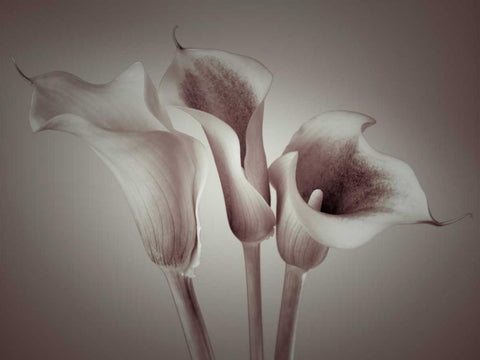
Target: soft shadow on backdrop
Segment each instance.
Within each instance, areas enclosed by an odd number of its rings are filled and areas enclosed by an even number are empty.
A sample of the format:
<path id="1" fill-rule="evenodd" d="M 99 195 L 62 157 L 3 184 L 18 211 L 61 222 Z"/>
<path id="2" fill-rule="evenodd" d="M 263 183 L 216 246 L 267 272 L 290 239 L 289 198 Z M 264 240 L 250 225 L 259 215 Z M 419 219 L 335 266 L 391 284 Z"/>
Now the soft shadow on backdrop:
<path id="1" fill-rule="evenodd" d="M 184 338 L 163 275 L 146 256 L 122 191 L 104 165 L 78 138 L 54 131 L 33 135 L 27 120 L 31 90 L 16 74 L 8 58 L 12 54 L 27 74 L 38 74 L 53 70 L 66 70 L 93 82 L 107 82 L 134 61 L 142 61 L 157 85 L 175 52 L 169 33 L 177 23 L 179 40 L 186 46 L 216 48 L 253 56 L 265 64 L 274 74 L 274 82 L 266 104 L 264 131 L 267 156 L 270 164 L 281 152 L 293 133 L 302 123 L 322 111 L 338 108 L 360 111 L 375 117 L 379 123 L 367 131 L 367 139 L 379 150 L 396 156 L 411 164 L 424 187 L 435 215 L 444 220 L 471 211 L 477 217 L 448 227 L 404 226 L 390 229 L 359 250 L 331 251 L 325 262 L 308 276 L 299 317 L 297 359 L 478 359 L 480 355 L 480 333 L 479 144 L 479 9 L 475 1 L 313 1 L 307 2 L 207 1 L 72 1 L 2 1 L 0 44 L 1 186 L 0 359 L 188 359 Z M 210 177 L 201 203 L 202 257 L 196 280 L 198 294 L 218 359 L 247 359 L 248 347 L 244 274 L 240 245 L 228 228 L 218 179 L 212 161 Z M 262 266 L 266 358 L 272 358 L 284 266 L 271 239 L 262 246 Z M 176 125 L 181 129 L 206 141 L 198 126 L 184 116 Z"/>

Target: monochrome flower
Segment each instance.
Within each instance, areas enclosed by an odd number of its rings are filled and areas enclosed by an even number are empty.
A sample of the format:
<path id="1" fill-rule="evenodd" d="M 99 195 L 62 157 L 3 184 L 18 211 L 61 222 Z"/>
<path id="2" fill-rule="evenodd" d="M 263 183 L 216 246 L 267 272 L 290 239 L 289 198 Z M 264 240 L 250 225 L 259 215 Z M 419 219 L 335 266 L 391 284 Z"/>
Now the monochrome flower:
<path id="1" fill-rule="evenodd" d="M 263 339 L 260 272 L 260 243 L 274 232 L 275 217 L 270 207 L 270 195 L 268 173 L 262 133 L 264 102 L 272 81 L 272 74 L 259 62 L 251 58 L 219 50 L 191 49 L 185 48 L 178 43 L 174 30 L 174 39 L 177 49 L 175 58 L 162 79 L 159 88 L 160 96 L 166 105 L 172 105 L 184 111 L 200 123 L 207 137 L 215 161 L 223 192 L 229 224 L 234 235 L 242 242 L 245 259 L 250 336 L 250 360 L 263 360 Z"/>
<path id="2" fill-rule="evenodd" d="M 191 137 L 175 131 L 167 114 L 160 105 L 157 91 L 141 63 L 135 63 L 112 81 L 101 85 L 89 83 L 69 73 L 57 71 L 31 78 L 26 76 L 15 64 L 18 71 L 34 88 L 30 112 L 30 121 L 33 131 L 55 130 L 70 133 L 83 139 L 94 151 L 113 173 L 120 184 L 129 204 L 146 251 L 151 260 L 163 270 L 176 306 L 190 354 L 192 359 L 210 360 L 214 358 L 207 331 L 194 290 L 192 281 L 193 271 L 198 264 L 200 248 L 197 209 L 199 198 L 204 186 L 206 175 L 206 154 L 203 145 Z"/>
<path id="3" fill-rule="evenodd" d="M 335 111 L 322 114 L 307 122 L 295 133 L 282 156 L 274 162 L 270 168 L 270 179 L 277 192 L 278 202 L 277 218 L 278 222 L 277 237 L 281 249 L 285 242 L 296 243 L 295 237 L 286 222 L 292 223 L 298 228 L 296 236 L 306 234 L 323 246 L 338 248 L 355 248 L 365 243 L 381 231 L 394 224 L 425 223 L 440 226 L 456 221 L 438 222 L 431 214 L 426 197 L 411 167 L 404 162 L 376 151 L 368 144 L 363 135 L 364 130 L 375 123 L 373 119 L 363 114 L 345 111 Z M 295 244 L 292 246 L 299 249 L 305 245 Z"/>
<path id="4" fill-rule="evenodd" d="M 147 253 L 153 262 L 163 267 L 189 273 L 195 265 L 198 249 L 197 203 L 206 177 L 205 152 L 199 141 L 174 130 L 168 118 L 162 113 L 156 89 L 140 63 L 135 63 L 111 82 L 100 85 L 88 83 L 69 73 L 56 71 L 28 79 L 34 87 L 30 113 L 30 120 L 33 131 L 54 130 L 67 132 L 78 136 L 87 142 L 113 173 L 123 189 L 133 214 Z"/>
<path id="5" fill-rule="evenodd" d="M 195 118 L 202 126 L 208 139 L 215 161 L 222 186 L 230 226 L 237 239 L 246 242 L 255 242 L 263 240 L 271 234 L 275 223 L 274 215 L 270 207 L 270 194 L 265 153 L 263 145 L 262 130 L 264 101 L 272 80 L 272 75 L 262 64 L 251 58 L 223 51 L 183 48 L 174 37 L 178 49 L 174 60 L 163 77 L 159 88 L 160 96 L 166 105 L 173 105 Z"/>
<path id="6" fill-rule="evenodd" d="M 290 360 L 294 358 L 297 314 L 303 285 L 308 271 L 322 263 L 330 248 L 355 248 L 365 243 L 381 231 L 394 224 L 427 223 L 439 226 L 456 221 L 440 222 L 434 219 L 430 212 L 425 195 L 412 169 L 404 162 L 376 151 L 367 144 L 362 132 L 376 121 L 363 114 L 345 111 L 333 111 L 318 116 L 304 124 L 294 135 L 281 157 L 272 164 L 269 170 L 271 182 L 277 193 L 277 247 L 282 258 L 286 264 L 281 306 L 278 325 L 275 355 L 276 360 Z"/>

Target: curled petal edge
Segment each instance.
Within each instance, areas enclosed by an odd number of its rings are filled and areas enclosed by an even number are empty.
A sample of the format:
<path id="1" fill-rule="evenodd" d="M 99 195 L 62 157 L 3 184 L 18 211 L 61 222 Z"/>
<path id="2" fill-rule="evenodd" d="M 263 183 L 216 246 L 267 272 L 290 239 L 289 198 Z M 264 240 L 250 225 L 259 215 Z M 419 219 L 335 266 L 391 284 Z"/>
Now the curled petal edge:
<path id="1" fill-rule="evenodd" d="M 296 169 L 299 153 L 295 151 L 284 154 L 271 165 L 269 173 L 272 184 L 277 192 L 282 192 L 282 194 L 291 205 L 297 219 L 303 226 L 312 239 L 327 247 L 348 249 L 358 247 L 366 243 L 379 233 L 393 224 L 426 223 L 438 226 L 445 226 L 461 220 L 470 214 L 454 219 L 441 222 L 434 219 L 429 212 L 429 219 L 404 222 L 400 217 L 396 217 L 387 212 L 346 215 L 334 215 L 323 213 L 312 208 L 303 200 L 298 191 L 296 181 Z"/>
<path id="2" fill-rule="evenodd" d="M 269 204 L 270 202 L 270 193 L 266 157 L 264 149 L 262 131 L 264 102 L 270 88 L 273 76 L 269 70 L 257 60 L 250 57 L 223 51 L 208 49 L 196 49 L 186 48 L 179 43 L 176 36 L 177 25 L 173 30 L 173 40 L 177 50 L 177 55 L 160 82 L 159 93 L 167 105 L 189 107 L 199 112 L 203 111 L 191 106 L 180 96 L 182 85 L 186 71 L 192 67 L 195 60 L 210 59 L 221 60 L 227 67 L 219 72 L 226 72 L 233 71 L 233 74 L 239 75 L 241 79 L 246 78 L 253 91 L 257 96 L 257 104 L 249 118 L 243 140 L 238 133 L 232 128 L 238 138 L 239 143 L 244 144 L 245 150 L 239 157 L 245 170 L 246 177 Z M 220 120 L 225 121 L 207 111 L 203 112 Z M 228 104 L 220 104 L 220 107 L 228 107 Z M 197 97 L 200 90 L 196 89 L 195 96 Z M 220 84 L 215 84 L 217 90 Z"/>
<path id="3" fill-rule="evenodd" d="M 168 117 L 161 119 L 162 113 L 167 114 L 160 105 L 157 92 L 141 63 L 135 63 L 109 83 L 101 85 L 90 84 L 71 74 L 62 72 L 53 72 L 31 78 L 24 74 L 12 58 L 17 72 L 34 88 L 31 112 L 32 131 L 56 130 L 70 133 L 83 139 L 109 168 L 120 183 L 133 214 L 147 253 L 153 262 L 167 269 L 178 269 L 187 276 L 193 276 L 193 269 L 198 265 L 200 249 L 198 218 L 198 202 L 206 180 L 206 152 L 202 144 L 193 138 L 174 130 Z M 95 112 L 96 107 L 101 111 Z"/>
<path id="4" fill-rule="evenodd" d="M 207 113 L 186 107 L 176 106 L 176 108 L 191 116 L 200 123 L 205 132 L 213 154 L 222 186 L 230 228 L 238 239 L 245 242 L 259 242 L 272 235 L 275 223 L 275 217 L 269 205 L 247 179 L 238 159 L 240 155 L 240 149 L 237 136 L 229 126 L 217 118 Z"/>
<path id="5" fill-rule="evenodd" d="M 30 111 L 30 123 L 33 131 L 36 132 L 52 119 L 65 113 L 71 113 L 92 123 L 101 128 L 114 131 L 150 131 L 154 130 L 175 131 L 164 108 L 160 103 L 157 92 L 142 63 L 138 62 L 131 65 L 111 81 L 103 84 L 96 84 L 90 83 L 68 72 L 55 71 L 29 78 L 21 69 L 13 58 L 11 59 L 17 71 L 34 89 Z"/>

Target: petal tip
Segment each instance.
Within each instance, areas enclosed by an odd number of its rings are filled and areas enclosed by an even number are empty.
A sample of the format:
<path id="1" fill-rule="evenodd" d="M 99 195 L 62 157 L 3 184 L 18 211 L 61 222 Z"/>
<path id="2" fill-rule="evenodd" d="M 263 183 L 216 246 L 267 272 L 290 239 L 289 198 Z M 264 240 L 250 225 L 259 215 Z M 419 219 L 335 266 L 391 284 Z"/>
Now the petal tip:
<path id="1" fill-rule="evenodd" d="M 363 132 L 369 127 L 375 125 L 377 121 L 372 117 L 366 114 L 360 112 L 348 110 L 335 110 L 330 112 L 335 113 L 337 113 L 358 119 L 361 121 L 361 131 Z"/>
<path id="2" fill-rule="evenodd" d="M 25 75 L 25 73 L 21 70 L 16 61 L 14 57 L 12 56 L 11 55 L 11 60 L 17 71 L 22 78 L 27 81 L 30 85 L 34 85 L 33 79 Z"/>
<path id="3" fill-rule="evenodd" d="M 423 222 L 424 223 L 426 223 L 439 227 L 450 225 L 460 221 L 468 217 L 473 220 L 473 213 L 466 213 L 466 214 L 459 216 L 455 218 L 443 221 L 439 221 L 436 219 L 430 214 L 432 220 Z"/>
<path id="4" fill-rule="evenodd" d="M 371 126 L 375 125 L 378 122 L 373 118 L 369 116 L 365 115 L 364 115 L 366 119 L 366 122 L 362 124 L 361 131 L 363 132 L 368 128 Z"/>
<path id="5" fill-rule="evenodd" d="M 326 130 L 330 133 L 330 136 L 343 137 L 355 137 L 364 132 L 366 128 L 376 124 L 376 120 L 370 116 L 359 112 L 347 110 L 329 110 L 315 116 L 303 124 L 292 139 L 290 143 L 294 142 L 295 137 L 301 138 L 306 137 L 311 139 L 315 138 L 315 134 L 321 133 Z"/>
<path id="6" fill-rule="evenodd" d="M 177 25 L 175 25 L 172 31 L 172 37 L 175 45 L 178 50 L 184 50 L 185 48 L 181 45 L 177 39 L 176 32 L 179 26 Z"/>

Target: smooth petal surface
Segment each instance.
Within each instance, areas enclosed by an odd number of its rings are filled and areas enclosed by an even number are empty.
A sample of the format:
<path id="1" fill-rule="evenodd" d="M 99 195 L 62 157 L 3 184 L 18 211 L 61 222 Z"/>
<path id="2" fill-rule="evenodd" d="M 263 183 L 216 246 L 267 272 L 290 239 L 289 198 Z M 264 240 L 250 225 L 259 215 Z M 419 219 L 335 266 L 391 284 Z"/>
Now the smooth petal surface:
<path id="1" fill-rule="evenodd" d="M 222 184 L 230 224 L 235 235 L 242 241 L 259 241 L 272 232 L 274 224 L 274 214 L 269 208 L 270 198 L 266 160 L 263 144 L 262 131 L 264 100 L 271 84 L 272 75 L 262 64 L 251 58 L 217 50 L 186 49 L 177 44 L 177 55 L 160 83 L 159 93 L 165 104 L 176 106 L 186 112 L 200 122 L 208 138 L 215 160 Z M 264 201 L 259 200 L 255 192 L 259 194 Z M 258 217 L 258 221 L 250 222 L 254 217 Z"/>
<path id="2" fill-rule="evenodd" d="M 91 85 L 69 74 L 54 72 L 31 79 L 34 90 L 31 113 L 31 121 L 34 131 L 55 130 L 71 133 L 85 140 L 115 175 L 126 195 L 147 253 L 153 262 L 167 269 L 174 269 L 190 276 L 198 261 L 199 251 L 197 209 L 198 200 L 206 178 L 206 154 L 203 145 L 195 139 L 181 133 L 155 130 L 171 127 L 168 119 L 157 119 L 161 114 L 156 92 L 150 87 L 151 83 L 141 65 L 136 63 L 108 85 Z M 163 126 L 159 120 L 164 120 Z"/>
<path id="3" fill-rule="evenodd" d="M 278 191 L 277 200 L 277 226 L 276 231 L 277 247 L 282 258 L 287 264 L 295 266 L 306 271 L 310 270 L 320 264 L 326 257 L 329 248 L 318 242 L 310 236 L 306 228 L 299 220 L 291 203 L 290 197 L 283 192 Z M 309 205 L 314 210 L 319 210 L 321 203 L 321 192 L 316 190 L 309 201 Z M 320 199 L 317 195 L 320 194 Z"/>
<path id="4" fill-rule="evenodd" d="M 425 195 L 413 171 L 406 163 L 378 152 L 369 146 L 362 134 L 367 127 L 376 122 L 364 114 L 342 111 L 335 111 L 320 115 L 303 125 L 299 131 L 293 136 L 283 155 L 270 167 L 270 177 L 280 200 L 280 219 L 284 218 L 304 230 L 311 238 L 328 247 L 345 248 L 358 247 L 392 224 L 426 223 L 437 225 L 444 225 L 433 218 L 430 213 Z M 323 195 L 321 209 L 314 209 L 307 204 L 312 193 L 317 189 L 321 190 Z"/>
<path id="5" fill-rule="evenodd" d="M 238 160 L 239 152 L 238 140 L 230 127 L 215 117 L 197 110 L 186 108 L 181 109 L 194 117 L 202 124 L 214 155 L 224 195 L 229 223 L 233 233 L 242 241 L 249 242 L 260 241 L 271 235 L 275 222 L 275 217 L 270 207 L 264 199 L 248 181 L 244 176 L 244 172 Z"/>
<path id="6" fill-rule="evenodd" d="M 99 85 L 87 82 L 70 73 L 57 71 L 52 72 L 29 79 L 34 86 L 30 115 L 30 122 L 33 130 L 36 131 L 45 125 L 49 120 L 65 113 L 69 113 L 85 119 L 98 127 L 108 130 L 123 131 L 173 130 L 170 120 L 160 105 L 157 92 L 150 78 L 146 73 L 142 64 L 138 62 L 131 66 L 111 82 Z"/>

